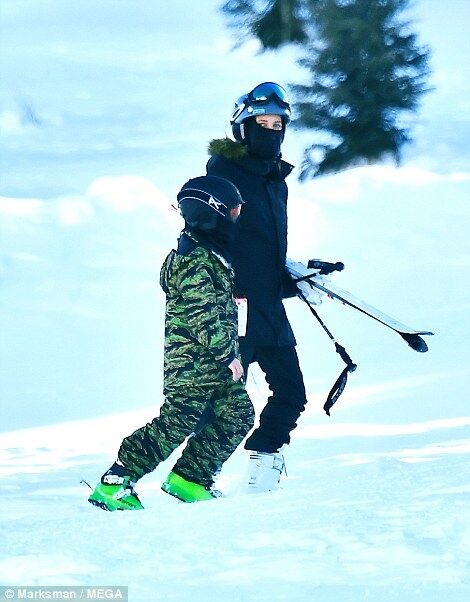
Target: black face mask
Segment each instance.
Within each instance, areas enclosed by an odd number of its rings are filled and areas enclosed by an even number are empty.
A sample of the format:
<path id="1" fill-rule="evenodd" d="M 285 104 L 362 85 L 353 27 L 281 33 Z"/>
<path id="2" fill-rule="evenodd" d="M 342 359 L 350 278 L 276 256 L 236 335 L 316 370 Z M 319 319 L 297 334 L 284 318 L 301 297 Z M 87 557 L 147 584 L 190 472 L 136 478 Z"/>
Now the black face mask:
<path id="1" fill-rule="evenodd" d="M 254 155 L 260 158 L 270 160 L 276 159 L 280 156 L 281 146 L 284 136 L 284 130 L 275 130 L 266 128 L 257 123 L 255 119 L 251 117 L 246 124 L 246 138 L 249 150 Z"/>
<path id="2" fill-rule="evenodd" d="M 225 218 L 219 216 L 216 230 L 208 232 L 199 230 L 194 228 L 188 228 L 188 230 L 194 233 L 200 242 L 207 245 L 214 250 L 222 255 L 227 261 L 231 262 L 232 258 L 231 253 L 233 241 L 237 232 L 237 224 Z"/>

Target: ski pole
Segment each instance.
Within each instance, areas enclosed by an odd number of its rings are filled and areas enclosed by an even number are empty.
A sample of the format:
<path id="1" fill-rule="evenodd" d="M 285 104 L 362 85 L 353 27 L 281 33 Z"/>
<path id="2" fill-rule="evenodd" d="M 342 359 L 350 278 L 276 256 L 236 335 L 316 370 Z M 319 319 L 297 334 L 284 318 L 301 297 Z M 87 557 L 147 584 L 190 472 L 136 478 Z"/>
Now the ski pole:
<path id="1" fill-rule="evenodd" d="M 345 362 L 346 366 L 334 384 L 329 393 L 323 408 L 328 416 L 330 416 L 330 409 L 336 402 L 342 393 L 346 385 L 348 373 L 356 370 L 357 366 L 352 360 L 344 347 L 337 342 L 332 334 L 315 310 L 301 291 L 299 290 L 299 296 L 307 305 L 312 313 L 334 344 L 336 352 L 340 355 L 341 359 Z"/>

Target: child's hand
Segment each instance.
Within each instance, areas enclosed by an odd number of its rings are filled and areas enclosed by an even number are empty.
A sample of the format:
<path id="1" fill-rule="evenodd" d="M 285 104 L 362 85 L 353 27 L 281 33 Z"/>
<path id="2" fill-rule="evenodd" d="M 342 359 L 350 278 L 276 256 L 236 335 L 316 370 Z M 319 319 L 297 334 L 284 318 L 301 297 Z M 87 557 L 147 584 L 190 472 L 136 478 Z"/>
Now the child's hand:
<path id="1" fill-rule="evenodd" d="M 236 357 L 228 366 L 232 373 L 234 381 L 238 381 L 243 375 L 243 367 L 239 360 Z"/>

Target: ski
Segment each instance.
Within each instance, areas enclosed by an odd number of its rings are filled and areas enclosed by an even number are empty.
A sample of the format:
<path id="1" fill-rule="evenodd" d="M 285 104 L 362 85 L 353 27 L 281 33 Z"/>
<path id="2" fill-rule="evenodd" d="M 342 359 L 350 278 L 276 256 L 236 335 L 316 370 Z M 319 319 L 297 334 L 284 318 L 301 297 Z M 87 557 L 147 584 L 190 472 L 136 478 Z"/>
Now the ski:
<path id="1" fill-rule="evenodd" d="M 413 350 L 423 353 L 428 351 L 428 347 L 422 336 L 425 335 L 433 335 L 431 331 L 416 330 L 405 325 L 381 311 L 365 302 L 347 291 L 333 285 L 330 281 L 326 281 L 320 274 L 328 274 L 334 271 L 341 271 L 345 266 L 339 262 L 334 264 L 317 260 L 311 260 L 306 268 L 304 264 L 287 259 L 286 266 L 295 281 L 306 281 L 312 286 L 326 295 L 327 297 L 335 299 L 346 305 L 351 307 L 372 318 L 396 332 L 400 335 Z"/>

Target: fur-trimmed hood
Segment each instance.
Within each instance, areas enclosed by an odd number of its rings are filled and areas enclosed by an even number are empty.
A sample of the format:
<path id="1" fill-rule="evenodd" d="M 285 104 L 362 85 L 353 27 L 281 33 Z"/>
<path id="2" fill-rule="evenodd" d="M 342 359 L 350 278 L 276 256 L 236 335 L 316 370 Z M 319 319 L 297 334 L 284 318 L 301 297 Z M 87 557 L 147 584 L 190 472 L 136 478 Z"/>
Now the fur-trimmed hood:
<path id="1" fill-rule="evenodd" d="M 209 165 L 219 157 L 226 160 L 235 161 L 243 168 L 251 172 L 266 176 L 269 173 L 273 174 L 273 165 L 277 166 L 275 170 L 277 174 L 276 178 L 286 178 L 294 168 L 294 166 L 283 160 L 273 162 L 268 160 L 259 159 L 250 155 L 248 147 L 240 142 L 225 137 L 220 139 L 214 139 L 209 143 L 208 150 L 210 156 Z"/>
<path id="2" fill-rule="evenodd" d="M 209 143 L 208 150 L 210 156 L 219 155 L 227 159 L 234 160 L 238 160 L 247 157 L 249 153 L 248 147 L 240 142 L 231 139 L 227 137 L 224 138 L 214 139 Z"/>

